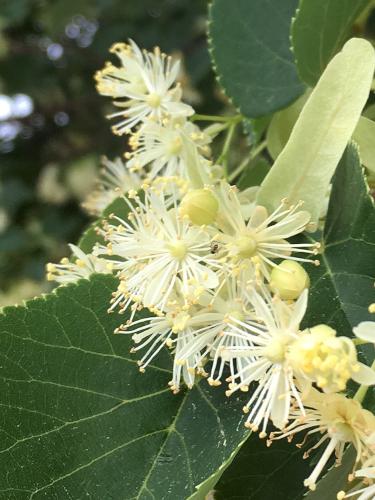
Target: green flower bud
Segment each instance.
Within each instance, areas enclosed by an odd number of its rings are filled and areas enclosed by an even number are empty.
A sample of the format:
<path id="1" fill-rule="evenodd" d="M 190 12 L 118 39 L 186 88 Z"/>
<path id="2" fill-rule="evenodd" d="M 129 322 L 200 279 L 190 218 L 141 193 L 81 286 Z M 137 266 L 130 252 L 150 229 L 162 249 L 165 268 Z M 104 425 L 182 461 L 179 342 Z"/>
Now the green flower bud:
<path id="1" fill-rule="evenodd" d="M 273 292 L 278 294 L 282 300 L 293 300 L 298 298 L 304 289 L 309 287 L 310 283 L 309 276 L 303 268 L 298 262 L 291 260 L 284 260 L 277 266 L 272 269 L 270 285 Z"/>
<path id="2" fill-rule="evenodd" d="M 188 217 L 193 224 L 200 225 L 212 224 L 215 220 L 218 212 L 219 205 L 217 199 L 210 189 L 206 188 L 198 189 L 188 192 L 183 199 L 180 206 L 180 212 L 183 217 Z"/>

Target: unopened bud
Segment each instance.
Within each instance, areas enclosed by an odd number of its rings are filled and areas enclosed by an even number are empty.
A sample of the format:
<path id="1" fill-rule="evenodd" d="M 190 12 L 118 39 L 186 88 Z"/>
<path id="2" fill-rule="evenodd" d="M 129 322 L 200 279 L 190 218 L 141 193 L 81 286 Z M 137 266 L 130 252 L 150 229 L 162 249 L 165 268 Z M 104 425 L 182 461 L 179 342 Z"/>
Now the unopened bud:
<path id="1" fill-rule="evenodd" d="M 210 189 L 204 188 L 191 191 L 186 194 L 181 203 L 180 212 L 183 217 L 187 216 L 193 224 L 200 225 L 212 224 L 215 220 L 218 212 L 218 202 L 215 196 Z"/>
<path id="2" fill-rule="evenodd" d="M 277 266 L 272 269 L 270 285 L 273 292 L 278 294 L 281 299 L 288 300 L 297 299 L 303 291 L 304 289 L 309 287 L 310 282 L 308 274 L 298 262 L 290 260 L 284 260 Z"/>

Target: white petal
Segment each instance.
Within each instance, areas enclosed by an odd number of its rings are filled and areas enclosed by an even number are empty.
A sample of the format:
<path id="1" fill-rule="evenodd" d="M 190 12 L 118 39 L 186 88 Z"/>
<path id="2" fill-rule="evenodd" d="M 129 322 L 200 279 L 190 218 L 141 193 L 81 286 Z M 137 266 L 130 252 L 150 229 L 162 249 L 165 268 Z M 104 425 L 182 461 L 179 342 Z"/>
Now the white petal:
<path id="1" fill-rule="evenodd" d="M 359 363 L 360 368 L 359 371 L 352 375 L 352 379 L 356 382 L 362 385 L 370 386 L 371 385 L 375 385 L 375 371 L 370 367 L 362 363 Z"/>
<path id="2" fill-rule="evenodd" d="M 280 372 L 279 379 L 274 399 L 272 403 L 271 418 L 273 423 L 277 428 L 282 429 L 284 428 L 287 422 L 290 408 L 290 392 L 287 380 L 285 373 Z"/>
<path id="3" fill-rule="evenodd" d="M 87 260 L 87 256 L 80 248 L 73 244 L 69 244 L 69 246 L 71 250 L 73 255 L 78 258 L 84 261 L 85 263 Z"/>
<path id="4" fill-rule="evenodd" d="M 294 308 L 290 321 L 290 328 L 293 330 L 297 330 L 305 314 L 307 308 L 308 296 L 308 289 L 305 289 L 300 296 L 296 302 Z"/>
<path id="5" fill-rule="evenodd" d="M 248 224 L 248 227 L 256 228 L 263 224 L 266 219 L 267 219 L 268 215 L 268 213 L 265 207 L 261 206 L 256 206 L 252 214 Z"/>
<path id="6" fill-rule="evenodd" d="M 218 286 L 218 276 L 214 271 L 207 267 L 199 263 L 194 263 L 194 268 L 191 269 L 197 277 L 200 285 L 204 286 L 204 288 L 214 288 Z"/>
<path id="7" fill-rule="evenodd" d="M 304 230 L 310 219 L 310 214 L 305 211 L 301 211 L 287 216 L 272 226 L 268 226 L 264 231 L 263 234 L 265 238 L 275 238 L 275 237 L 284 239 L 290 237 L 299 233 Z"/>
<path id="8" fill-rule="evenodd" d="M 354 333 L 356 337 L 369 342 L 375 343 L 375 322 L 367 321 L 363 322 L 361 322 L 358 326 L 353 328 L 353 333 Z"/>

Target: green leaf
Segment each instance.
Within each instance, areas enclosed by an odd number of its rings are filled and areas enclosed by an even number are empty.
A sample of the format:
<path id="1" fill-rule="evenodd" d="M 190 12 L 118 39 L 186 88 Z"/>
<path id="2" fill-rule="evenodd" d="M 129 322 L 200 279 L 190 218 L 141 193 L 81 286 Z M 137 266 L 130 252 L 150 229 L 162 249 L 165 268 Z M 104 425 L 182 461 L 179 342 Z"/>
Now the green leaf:
<path id="1" fill-rule="evenodd" d="M 368 310 L 369 304 L 375 301 L 375 271 L 374 267 L 375 257 L 375 207 L 361 168 L 357 150 L 354 145 L 350 145 L 346 150 L 335 174 L 322 243 L 324 251 L 320 257 L 320 266 L 315 268 L 308 266 L 311 283 L 308 308 L 304 320 L 304 327 L 325 323 L 331 326 L 341 335 L 352 337 L 352 328 L 362 321 L 374 320 Z M 369 365 L 374 361 L 375 351 L 373 345 L 366 345 L 359 348 L 362 361 Z M 375 388 L 370 388 L 364 405 L 375 412 Z"/>
<path id="2" fill-rule="evenodd" d="M 369 0 L 301 0 L 292 26 L 291 35 L 293 50 L 295 55 L 298 72 L 302 80 L 311 86 L 315 85 L 330 60 L 341 48 L 350 33 L 350 29 L 356 19 L 369 3 Z"/>
<path id="3" fill-rule="evenodd" d="M 324 477 L 319 482 L 315 491 L 310 491 L 305 498 L 307 500 L 337 500 L 337 493 L 342 490 L 346 489 L 348 481 L 348 475 L 352 472 L 355 459 L 355 451 L 353 447 L 350 447 L 345 453 L 341 465 L 338 467 L 332 467 Z"/>
<path id="4" fill-rule="evenodd" d="M 214 0 L 211 6 L 209 16 L 209 32 L 211 55 L 220 83 L 228 96 L 243 115 L 253 118 L 269 114 L 286 106 L 302 94 L 304 88 L 298 78 L 290 48 L 289 35 L 291 19 L 297 7 L 297 0 L 270 0 L 266 2 L 262 0 L 237 0 L 233 2 L 226 0 Z"/>
<path id="5" fill-rule="evenodd" d="M 197 487 L 197 491 L 186 500 L 201 500 L 206 499 L 208 494 L 213 491 L 214 491 L 215 487 L 225 471 L 229 467 L 240 451 L 245 442 L 249 441 L 249 436 L 247 433 L 245 437 L 233 451 L 227 460 L 221 464 L 221 465 L 211 476 Z"/>
<path id="6" fill-rule="evenodd" d="M 365 117 L 361 117 L 355 130 L 353 136 L 353 140 L 358 144 L 359 148 L 360 157 L 363 165 L 367 167 L 370 171 L 375 172 L 375 122 Z"/>
<path id="7" fill-rule="evenodd" d="M 2 409 L 0 466 L 1 500 L 87 498 L 94 499 L 183 499 L 194 493 L 195 487 L 212 475 L 231 455 L 248 433 L 241 423 L 241 402 L 223 397 L 223 390 L 210 388 L 204 379 L 192 390 L 173 395 L 166 386 L 171 374 L 171 364 L 167 349 L 160 360 L 140 375 L 136 361 L 129 353 L 131 340 L 128 336 L 111 334 L 114 329 L 125 317 L 107 313 L 108 302 L 118 282 L 110 275 L 95 275 L 90 281 L 82 280 L 76 284 L 60 287 L 50 295 L 30 301 L 25 307 L 6 308 L 0 319 L 0 378 L 1 382 L 0 403 Z"/>
<path id="8" fill-rule="evenodd" d="M 270 169 L 270 164 L 266 159 L 262 158 L 256 158 L 250 162 L 240 177 L 236 184 L 239 189 L 243 190 L 249 187 L 255 186 L 259 186 L 267 174 Z"/>
<path id="9" fill-rule="evenodd" d="M 303 452 L 292 443 L 288 443 L 286 440 L 276 441 L 268 449 L 264 440 L 260 440 L 258 435 L 253 435 L 244 445 L 232 463 L 224 473 L 215 488 L 215 500 L 301 500 L 304 492 L 303 479 L 309 475 L 309 463 L 302 458 Z"/>
<path id="10" fill-rule="evenodd" d="M 256 146 L 260 143 L 263 136 L 272 119 L 272 115 L 267 115 L 262 117 L 253 119 L 248 118 L 244 118 L 242 122 L 244 132 L 248 137 L 248 141 L 250 146 Z"/>
<path id="11" fill-rule="evenodd" d="M 304 208 L 311 213 L 313 224 L 318 222 L 322 206 L 322 199 L 328 190 L 331 178 L 347 144 L 353 133 L 368 97 L 375 66 L 375 54 L 372 45 L 363 39 L 351 39 L 328 65 L 301 112 L 285 147 L 262 184 L 258 194 L 258 203 L 272 210 L 279 206 L 281 200 L 286 197 L 292 204 L 304 200 Z"/>

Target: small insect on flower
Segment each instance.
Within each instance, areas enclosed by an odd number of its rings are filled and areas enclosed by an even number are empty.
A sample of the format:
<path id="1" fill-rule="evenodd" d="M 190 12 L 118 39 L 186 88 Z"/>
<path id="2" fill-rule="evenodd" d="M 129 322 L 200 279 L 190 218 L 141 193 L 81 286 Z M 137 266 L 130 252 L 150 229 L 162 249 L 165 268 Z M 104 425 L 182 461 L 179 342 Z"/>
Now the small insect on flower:
<path id="1" fill-rule="evenodd" d="M 311 449 L 305 453 L 304 458 L 308 457 L 312 451 L 318 448 L 324 443 L 329 442 L 309 477 L 303 483 L 312 490 L 315 490 L 317 481 L 333 453 L 335 453 L 337 465 L 340 464 L 347 445 L 352 444 L 356 451 L 356 465 L 374 456 L 375 449 L 373 437 L 375 430 L 375 417 L 370 411 L 363 409 L 359 402 L 348 398 L 342 394 L 329 394 L 321 393 L 312 387 L 305 397 L 304 404 L 306 412 L 303 416 L 298 410 L 293 412 L 293 422 L 282 431 L 270 434 L 270 443 L 275 439 L 287 438 L 292 439 L 294 435 L 302 431 L 307 431 L 304 441 L 310 436 L 318 433 L 322 436 Z"/>
<path id="2" fill-rule="evenodd" d="M 151 118 L 160 121 L 166 117 L 190 116 L 194 111 L 190 106 L 181 102 L 181 87 L 175 83 L 179 68 L 179 62 L 172 63 L 171 58 L 160 52 L 160 48 L 155 48 L 153 52 L 142 51 L 131 39 L 128 44 L 117 43 L 112 46 L 111 50 L 120 60 L 121 66 L 117 67 L 108 62 L 104 68 L 96 73 L 97 89 L 100 94 L 114 98 L 114 104 L 122 110 L 112 114 L 108 118 L 123 117 L 121 121 L 113 127 L 114 132 L 120 135 L 128 133 L 136 126 L 147 118 Z"/>
<path id="3" fill-rule="evenodd" d="M 220 193 L 220 211 L 217 220 L 220 231 L 214 238 L 221 242 L 223 250 L 220 255 L 225 262 L 225 266 L 232 274 L 239 275 L 241 280 L 241 273 L 246 274 L 246 270 L 253 269 L 258 277 L 258 281 L 271 281 L 270 272 L 276 265 L 274 259 L 284 259 L 319 264 L 319 261 L 293 255 L 294 253 L 313 254 L 318 253 L 319 243 L 290 243 L 286 239 L 304 231 L 310 220 L 310 216 L 308 212 L 300 210 L 300 203 L 290 207 L 285 200 L 270 216 L 264 206 L 255 206 L 248 221 L 243 215 L 239 199 L 235 188 L 222 182 Z"/>
<path id="4" fill-rule="evenodd" d="M 136 190 L 140 189 L 142 182 L 141 176 L 137 173 L 130 171 L 120 158 L 117 158 L 112 161 L 103 156 L 102 161 L 103 167 L 97 180 L 97 189 L 89 195 L 82 205 L 91 215 L 100 215 L 107 206 L 119 196 L 131 190 Z"/>
<path id="5" fill-rule="evenodd" d="M 210 250 L 212 254 L 215 254 L 219 252 L 220 248 L 220 243 L 218 241 L 214 240 L 210 242 Z"/>
<path id="6" fill-rule="evenodd" d="M 68 244 L 74 257 L 74 259 L 63 258 L 59 264 L 48 263 L 46 267 L 47 273 L 47 279 L 50 281 L 54 281 L 61 283 L 75 282 L 81 278 L 87 278 L 94 273 L 112 273 L 112 267 L 110 261 L 98 257 L 92 254 L 86 254 L 78 247 L 72 244 Z"/>
<path id="7" fill-rule="evenodd" d="M 305 313 L 308 293 L 306 289 L 294 304 L 290 305 L 277 298 L 264 298 L 253 290 L 250 296 L 250 300 L 255 308 L 256 317 L 257 321 L 233 321 L 231 327 L 233 335 L 247 343 L 251 341 L 252 347 L 240 346 L 227 350 L 228 359 L 232 356 L 236 358 L 245 357 L 248 361 L 231 379 L 227 395 L 231 395 L 235 391 L 249 385 L 253 382 L 259 382 L 243 411 L 248 414 L 246 425 L 255 432 L 261 427 L 261 437 L 266 437 L 267 424 L 270 418 L 276 427 L 282 429 L 288 422 L 292 404 L 297 404 L 303 415 L 304 411 L 295 374 L 288 358 L 288 353 L 290 346 L 300 335 L 299 325 Z"/>
<path id="8" fill-rule="evenodd" d="M 133 204 L 126 200 L 130 210 L 127 221 L 115 216 L 112 218 L 118 225 L 107 223 L 105 237 L 108 243 L 108 252 L 114 256 L 114 267 L 118 269 L 121 283 L 113 301 L 112 308 L 120 305 L 120 310 L 124 310 L 132 300 L 157 312 L 163 312 L 172 295 L 177 289 L 181 289 L 184 296 L 184 304 L 189 306 L 192 286 L 198 295 L 206 289 L 215 288 L 218 284 L 218 278 L 214 270 L 216 263 L 210 252 L 210 237 L 205 229 L 193 226 L 179 216 L 177 207 L 178 195 L 174 190 L 169 196 L 162 192 L 154 192 L 147 190 L 143 202 L 137 195 Z"/>

